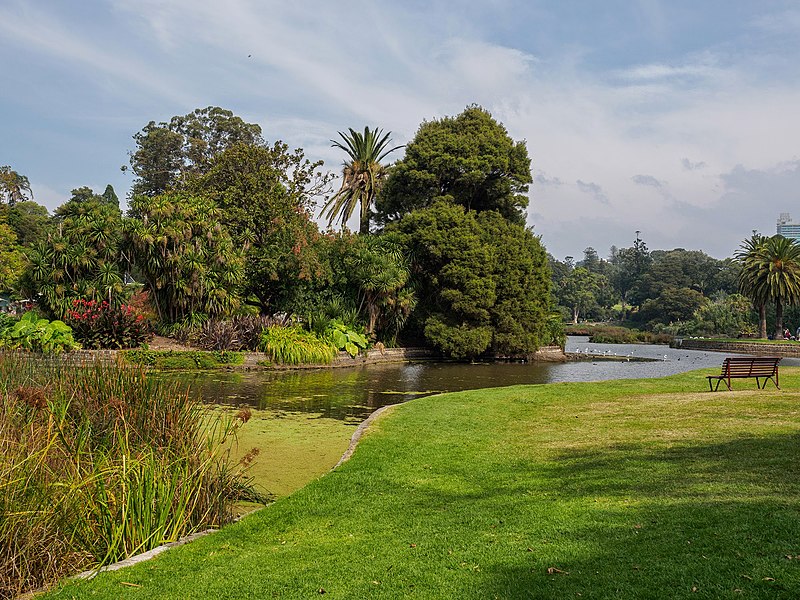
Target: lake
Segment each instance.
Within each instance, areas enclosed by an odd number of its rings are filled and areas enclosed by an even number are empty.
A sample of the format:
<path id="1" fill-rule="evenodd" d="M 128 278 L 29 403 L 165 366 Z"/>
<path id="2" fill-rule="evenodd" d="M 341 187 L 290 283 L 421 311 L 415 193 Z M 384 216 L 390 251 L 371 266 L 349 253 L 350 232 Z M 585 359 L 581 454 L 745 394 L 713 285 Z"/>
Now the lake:
<path id="1" fill-rule="evenodd" d="M 287 494 L 330 469 L 344 452 L 355 427 L 377 408 L 436 393 L 522 384 L 540 384 L 570 381 L 598 381 L 611 379 L 660 377 L 701 368 L 719 368 L 725 354 L 674 349 L 662 345 L 618 344 L 591 344 L 586 336 L 568 337 L 566 352 L 586 359 L 559 363 L 482 363 L 472 364 L 431 362 L 379 364 L 348 368 L 285 371 L 211 372 L 174 376 L 189 384 L 191 392 L 207 403 L 221 407 L 251 407 L 254 418 L 241 429 L 237 456 L 256 446 L 262 451 L 253 468 L 254 477 L 268 490 L 279 496 Z M 800 359 L 784 359 L 781 364 L 800 365 Z M 705 379 L 698 379 L 698 389 L 704 389 Z"/>

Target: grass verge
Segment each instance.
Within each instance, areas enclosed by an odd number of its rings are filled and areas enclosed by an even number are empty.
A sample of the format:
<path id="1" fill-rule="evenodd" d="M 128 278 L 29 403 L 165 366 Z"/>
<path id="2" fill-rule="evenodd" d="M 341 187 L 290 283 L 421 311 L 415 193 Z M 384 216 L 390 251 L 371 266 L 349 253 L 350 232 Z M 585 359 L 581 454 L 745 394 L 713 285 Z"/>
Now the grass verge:
<path id="1" fill-rule="evenodd" d="M 800 370 L 785 369 L 782 390 L 758 391 L 740 381 L 736 392 L 701 392 L 706 382 L 698 372 L 657 380 L 527 386 L 454 393 L 420 399 L 397 407 L 364 438 L 353 458 L 339 469 L 227 529 L 131 569 L 101 575 L 91 582 L 71 583 L 47 598 L 232 598 L 255 597 L 309 598 L 323 594 L 342 598 L 796 598 L 800 589 L 800 476 L 796 467 L 800 436 Z"/>

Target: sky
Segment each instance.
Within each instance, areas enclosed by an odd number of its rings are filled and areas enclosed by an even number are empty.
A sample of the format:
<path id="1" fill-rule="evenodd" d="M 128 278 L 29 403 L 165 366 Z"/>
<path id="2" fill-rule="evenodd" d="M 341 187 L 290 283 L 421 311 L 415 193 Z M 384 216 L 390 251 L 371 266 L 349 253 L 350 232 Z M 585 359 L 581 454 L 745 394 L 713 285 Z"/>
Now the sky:
<path id="1" fill-rule="evenodd" d="M 66 201 L 72 188 L 88 185 L 100 194 L 110 182 L 122 199 L 128 192 L 134 175 L 120 171 L 134 145 L 132 136 L 150 121 L 162 122 L 205 106 L 220 106 L 262 127 L 266 141 L 282 140 L 338 173 L 344 155 L 330 141 L 347 128 L 381 127 L 399 144 L 410 142 L 421 122 L 459 113 L 468 105 L 480 104 L 505 126 L 513 140 L 526 140 L 533 175 L 527 221 L 554 257 L 580 257 L 589 245 L 605 258 L 611 246 L 631 247 L 637 231 L 650 249 L 700 249 L 718 258 L 729 257 L 753 230 L 772 235 L 779 213 L 787 212 L 800 222 L 800 5 L 796 1 L 708 0 L 547 1 L 527 0 L 286 1 L 258 0 L 0 0 L 0 162 L 28 177 L 36 200 L 52 209 Z"/>

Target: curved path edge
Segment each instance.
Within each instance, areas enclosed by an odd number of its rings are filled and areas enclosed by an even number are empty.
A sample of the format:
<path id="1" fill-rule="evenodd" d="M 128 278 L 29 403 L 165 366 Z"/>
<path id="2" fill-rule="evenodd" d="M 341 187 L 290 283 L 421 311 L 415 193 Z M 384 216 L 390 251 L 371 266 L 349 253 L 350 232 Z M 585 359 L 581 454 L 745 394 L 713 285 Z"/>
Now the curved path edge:
<path id="1" fill-rule="evenodd" d="M 372 424 L 381 416 L 386 412 L 398 406 L 397 404 L 393 404 L 382 407 L 373 412 L 366 420 L 361 423 L 351 437 L 350 443 L 347 449 L 340 459 L 331 470 L 334 470 L 349 459 L 354 452 L 360 440 Z"/>

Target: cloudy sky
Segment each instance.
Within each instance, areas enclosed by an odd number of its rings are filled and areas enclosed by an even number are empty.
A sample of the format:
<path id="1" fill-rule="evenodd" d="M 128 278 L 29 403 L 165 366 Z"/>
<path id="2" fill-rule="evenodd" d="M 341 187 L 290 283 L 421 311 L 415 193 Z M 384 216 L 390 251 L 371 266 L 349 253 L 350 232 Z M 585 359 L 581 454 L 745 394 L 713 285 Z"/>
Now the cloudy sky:
<path id="1" fill-rule="evenodd" d="M 630 246 L 637 230 L 651 249 L 699 248 L 718 258 L 729 256 L 753 229 L 772 235 L 779 212 L 791 212 L 800 221 L 800 8 L 795 1 L 707 0 L 546 1 L 518 0 L 453 1 L 253 0 L 0 0 L 0 162 L 29 177 L 36 199 L 52 209 L 68 199 L 70 189 L 87 184 L 99 192 L 110 182 L 122 198 L 128 191 L 132 176 L 119 171 L 133 145 L 132 136 L 150 120 L 161 121 L 208 105 L 220 106 L 262 126 L 266 140 L 281 139 L 337 171 L 343 156 L 329 145 L 338 130 L 376 126 L 392 131 L 395 144 L 409 141 L 422 121 L 460 113 L 469 103 L 481 104 L 506 126 L 513 139 L 526 139 L 534 176 L 528 219 L 552 255 L 580 257 L 588 245 L 605 257 L 611 245 Z"/>

